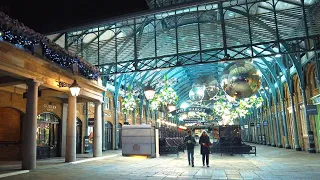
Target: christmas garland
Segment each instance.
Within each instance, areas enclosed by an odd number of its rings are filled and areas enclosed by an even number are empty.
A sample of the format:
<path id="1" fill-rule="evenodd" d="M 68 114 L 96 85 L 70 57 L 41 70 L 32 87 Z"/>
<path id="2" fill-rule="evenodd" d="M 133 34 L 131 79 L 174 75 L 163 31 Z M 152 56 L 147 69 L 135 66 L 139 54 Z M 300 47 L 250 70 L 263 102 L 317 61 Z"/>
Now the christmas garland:
<path id="1" fill-rule="evenodd" d="M 34 47 L 37 45 L 41 45 L 42 49 L 43 56 L 65 68 L 72 70 L 72 64 L 77 64 L 79 73 L 88 79 L 92 79 L 97 80 L 100 75 L 99 69 L 94 66 L 90 65 L 89 63 L 82 59 L 72 54 L 58 45 L 56 44 L 46 37 L 25 26 L 25 25 L 17 21 L 12 19 L 8 16 L 2 12 L 0 12 L 0 41 L 1 39 L 17 46 L 28 50 L 34 53 Z"/>

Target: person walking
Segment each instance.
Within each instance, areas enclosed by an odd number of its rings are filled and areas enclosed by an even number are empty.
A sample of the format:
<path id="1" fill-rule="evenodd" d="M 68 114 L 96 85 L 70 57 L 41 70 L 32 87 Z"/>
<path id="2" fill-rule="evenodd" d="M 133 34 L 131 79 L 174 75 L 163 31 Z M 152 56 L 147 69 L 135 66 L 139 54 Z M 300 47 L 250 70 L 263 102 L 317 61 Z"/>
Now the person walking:
<path id="1" fill-rule="evenodd" d="M 206 131 L 203 131 L 201 135 L 199 141 L 200 146 L 201 144 L 201 150 L 202 158 L 203 166 L 205 166 L 205 161 L 206 159 L 206 164 L 208 168 L 209 166 L 209 154 L 210 152 L 209 147 L 211 143 L 210 142 L 209 136 L 207 135 Z"/>
<path id="2" fill-rule="evenodd" d="M 189 167 L 192 163 L 192 167 L 194 167 L 194 147 L 196 143 L 195 139 L 192 135 L 192 134 L 191 130 L 188 130 L 188 135 L 184 138 L 184 142 L 186 145 L 187 152 L 188 158 Z M 191 163 L 190 161 L 191 159 Z"/>

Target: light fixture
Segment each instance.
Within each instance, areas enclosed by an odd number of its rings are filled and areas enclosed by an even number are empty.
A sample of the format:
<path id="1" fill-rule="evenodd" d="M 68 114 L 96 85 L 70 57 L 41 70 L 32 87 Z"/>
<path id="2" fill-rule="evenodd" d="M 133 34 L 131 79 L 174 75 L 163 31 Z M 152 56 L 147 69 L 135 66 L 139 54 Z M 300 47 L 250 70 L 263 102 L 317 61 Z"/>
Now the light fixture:
<path id="1" fill-rule="evenodd" d="M 145 88 L 144 93 L 147 100 L 152 100 L 153 99 L 155 94 L 155 90 L 149 85 Z"/>
<path id="2" fill-rule="evenodd" d="M 281 54 L 276 54 L 275 57 L 279 58 L 280 56 L 281 58 Z"/>
<path id="3" fill-rule="evenodd" d="M 75 79 L 72 85 L 71 83 L 71 86 L 69 88 L 71 92 L 71 95 L 76 97 L 77 96 L 78 96 L 80 91 L 80 87 Z"/>
<path id="4" fill-rule="evenodd" d="M 185 102 L 183 102 L 180 106 L 180 108 L 184 109 L 188 108 L 189 104 Z"/>
<path id="5" fill-rule="evenodd" d="M 176 110 L 176 106 L 172 104 L 169 104 L 168 107 L 169 112 L 171 112 L 175 110 Z"/>

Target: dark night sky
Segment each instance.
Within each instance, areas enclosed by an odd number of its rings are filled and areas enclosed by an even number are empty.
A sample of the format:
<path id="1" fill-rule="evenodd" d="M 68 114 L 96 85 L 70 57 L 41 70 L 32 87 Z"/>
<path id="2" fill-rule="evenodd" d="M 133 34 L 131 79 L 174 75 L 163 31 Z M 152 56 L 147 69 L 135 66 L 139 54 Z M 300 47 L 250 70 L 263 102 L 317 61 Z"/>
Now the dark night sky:
<path id="1" fill-rule="evenodd" d="M 8 0 L 0 3 L 0 5 L 6 14 L 19 21 L 38 32 L 45 33 L 53 32 L 73 27 L 75 27 L 108 18 L 149 9 L 145 0 L 50 0 L 35 1 L 31 0 Z"/>

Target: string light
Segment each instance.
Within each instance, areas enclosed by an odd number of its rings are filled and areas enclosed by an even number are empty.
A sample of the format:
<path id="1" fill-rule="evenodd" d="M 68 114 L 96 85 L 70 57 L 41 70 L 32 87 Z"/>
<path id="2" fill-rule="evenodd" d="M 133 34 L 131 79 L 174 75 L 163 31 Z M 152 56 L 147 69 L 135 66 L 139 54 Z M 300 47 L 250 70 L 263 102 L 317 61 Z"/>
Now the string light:
<path id="1" fill-rule="evenodd" d="M 61 66 L 72 70 L 72 65 L 75 64 L 78 66 L 78 72 L 82 75 L 88 79 L 92 79 L 97 80 L 100 75 L 100 71 L 96 67 L 89 65 L 91 64 L 86 63 L 78 57 L 70 55 L 69 52 L 60 47 L 42 35 L 35 32 L 17 21 L 12 19 L 8 16 L 1 12 L 0 13 L 0 19 L 2 19 L 0 22 L 0 40 L 3 40 L 15 45 L 18 47 L 26 49 L 33 53 L 34 51 L 34 46 L 41 45 L 43 54 L 42 55 L 53 62 L 58 64 Z"/>

